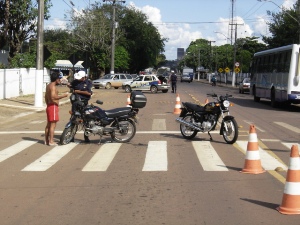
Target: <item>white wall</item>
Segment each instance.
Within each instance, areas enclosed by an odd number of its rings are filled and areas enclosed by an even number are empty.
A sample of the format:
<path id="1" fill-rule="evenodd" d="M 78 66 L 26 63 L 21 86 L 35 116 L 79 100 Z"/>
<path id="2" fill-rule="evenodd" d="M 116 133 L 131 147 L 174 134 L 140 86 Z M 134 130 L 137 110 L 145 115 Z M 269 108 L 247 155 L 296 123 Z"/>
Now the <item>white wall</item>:
<path id="1" fill-rule="evenodd" d="M 15 69 L 0 69 L 0 99 L 4 99 L 16 97 L 20 96 L 25 95 L 35 94 L 35 81 L 36 69 L 34 68 L 17 68 Z M 45 69 L 44 70 L 44 78 L 43 91 L 45 91 L 46 83 L 50 83 L 49 70 Z"/>

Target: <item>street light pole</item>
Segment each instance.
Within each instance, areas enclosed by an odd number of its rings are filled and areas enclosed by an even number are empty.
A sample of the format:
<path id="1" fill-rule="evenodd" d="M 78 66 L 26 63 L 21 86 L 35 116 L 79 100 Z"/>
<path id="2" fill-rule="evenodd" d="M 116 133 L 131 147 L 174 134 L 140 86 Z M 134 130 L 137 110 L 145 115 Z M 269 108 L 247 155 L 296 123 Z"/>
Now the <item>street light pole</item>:
<path id="1" fill-rule="evenodd" d="M 112 2 L 113 9 L 112 26 L 112 36 L 111 53 L 111 68 L 110 73 L 113 74 L 114 74 L 115 60 L 115 34 L 116 24 L 115 17 L 116 3 L 118 2 L 125 3 L 125 1 L 121 0 L 103 0 L 103 2 L 109 1 Z"/>

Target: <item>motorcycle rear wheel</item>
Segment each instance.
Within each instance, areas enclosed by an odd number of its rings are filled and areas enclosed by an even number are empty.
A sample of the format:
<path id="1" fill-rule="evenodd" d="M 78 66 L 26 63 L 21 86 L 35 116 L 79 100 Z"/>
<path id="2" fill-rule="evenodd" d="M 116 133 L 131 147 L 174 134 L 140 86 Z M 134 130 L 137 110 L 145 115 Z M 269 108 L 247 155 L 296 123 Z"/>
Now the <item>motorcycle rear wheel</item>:
<path id="1" fill-rule="evenodd" d="M 181 123 L 180 126 L 180 130 L 183 137 L 187 139 L 193 139 L 197 134 L 199 132 L 194 130 L 188 126 L 185 125 Z M 185 121 L 189 123 L 192 121 L 192 115 L 187 115 L 182 119 Z"/>
<path id="2" fill-rule="evenodd" d="M 235 120 L 235 119 L 224 120 L 223 133 L 223 137 L 226 142 L 226 143 L 231 144 L 235 143 L 238 137 L 238 126 L 236 121 Z M 225 126 L 225 124 L 227 127 L 227 132 Z"/>
<path id="3" fill-rule="evenodd" d="M 131 120 L 126 120 L 128 121 L 120 121 L 119 123 L 120 127 L 117 131 L 117 129 L 111 134 L 111 138 L 115 141 L 119 143 L 129 142 L 135 135 L 136 131 L 136 127 L 135 123 Z"/>
<path id="4" fill-rule="evenodd" d="M 60 144 L 63 145 L 69 144 L 74 138 L 75 135 L 77 131 L 77 127 L 76 125 L 72 125 L 67 128 L 65 128 L 60 138 Z"/>

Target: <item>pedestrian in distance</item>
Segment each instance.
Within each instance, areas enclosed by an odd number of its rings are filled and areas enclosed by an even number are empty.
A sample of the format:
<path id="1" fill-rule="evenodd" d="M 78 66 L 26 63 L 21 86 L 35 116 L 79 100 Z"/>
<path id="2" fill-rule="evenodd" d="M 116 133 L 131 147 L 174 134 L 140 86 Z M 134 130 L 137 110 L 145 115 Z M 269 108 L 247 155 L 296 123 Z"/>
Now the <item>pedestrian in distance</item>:
<path id="1" fill-rule="evenodd" d="M 78 99 L 80 98 L 80 101 L 84 103 L 84 106 L 86 106 L 92 95 L 92 82 L 88 79 L 86 74 L 85 71 L 79 71 L 79 72 L 74 74 L 74 80 L 69 87 L 73 89 L 73 94 L 77 95 L 76 96 L 76 99 Z M 76 104 L 78 104 L 78 102 L 77 100 L 72 104 L 72 113 L 76 107 Z M 86 143 L 90 142 L 89 138 L 84 133 L 84 139 Z"/>
<path id="2" fill-rule="evenodd" d="M 45 102 L 47 106 L 46 110 L 47 118 L 47 124 L 45 128 L 45 140 L 43 144 L 53 146 L 58 144 L 54 142 L 54 133 L 56 125 L 56 124 L 59 120 L 59 100 L 63 98 L 68 97 L 68 93 L 64 94 L 65 95 L 58 96 L 58 91 L 56 87 L 56 86 L 61 84 L 60 77 L 61 76 L 57 73 L 52 73 L 50 76 L 51 83 L 46 86 L 45 98 Z"/>
<path id="3" fill-rule="evenodd" d="M 216 82 L 217 80 L 215 76 L 213 76 L 211 80 L 212 82 L 212 86 L 216 86 Z"/>
<path id="4" fill-rule="evenodd" d="M 171 74 L 171 76 L 170 77 L 172 89 L 172 93 L 176 93 L 177 85 L 177 77 L 174 71 L 172 69 Z"/>

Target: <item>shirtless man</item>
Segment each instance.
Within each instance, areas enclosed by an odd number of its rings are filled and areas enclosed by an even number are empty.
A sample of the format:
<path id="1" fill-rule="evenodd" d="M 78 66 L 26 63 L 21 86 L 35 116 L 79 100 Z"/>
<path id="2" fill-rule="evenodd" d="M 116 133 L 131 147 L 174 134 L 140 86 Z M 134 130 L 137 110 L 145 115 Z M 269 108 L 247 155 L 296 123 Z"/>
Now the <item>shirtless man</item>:
<path id="1" fill-rule="evenodd" d="M 58 144 L 54 142 L 54 133 L 56 125 L 56 124 L 59 120 L 59 111 L 58 107 L 59 103 L 59 99 L 63 98 L 68 97 L 68 93 L 65 94 L 61 96 L 58 96 L 58 92 L 56 88 L 56 85 L 61 83 L 58 73 L 53 73 L 50 75 L 51 83 L 47 85 L 46 89 L 45 98 L 45 102 L 47 106 L 46 112 L 47 114 L 47 124 L 45 128 L 45 145 L 48 145 L 53 146 Z"/>

